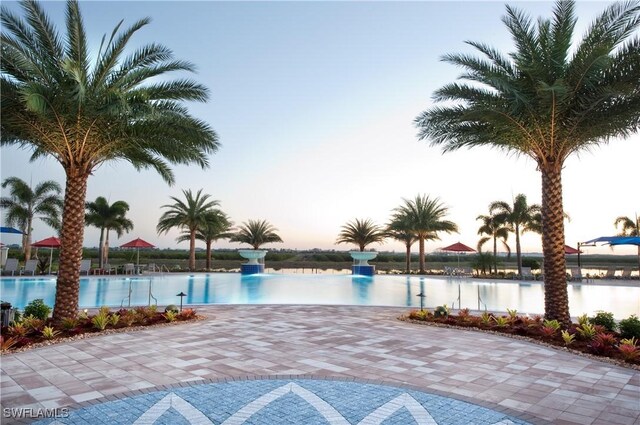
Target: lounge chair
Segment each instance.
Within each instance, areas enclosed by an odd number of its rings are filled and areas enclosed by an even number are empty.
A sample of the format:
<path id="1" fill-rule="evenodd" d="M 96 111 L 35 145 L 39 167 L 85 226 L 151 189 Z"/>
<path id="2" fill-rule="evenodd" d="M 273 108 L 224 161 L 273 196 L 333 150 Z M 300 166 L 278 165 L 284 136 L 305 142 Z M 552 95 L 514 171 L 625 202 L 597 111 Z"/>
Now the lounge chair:
<path id="1" fill-rule="evenodd" d="M 570 281 L 579 281 L 581 282 L 583 280 L 581 268 L 577 267 L 571 267 L 570 269 L 571 277 Z"/>
<path id="2" fill-rule="evenodd" d="M 124 274 L 132 274 L 132 276 L 135 272 L 135 265 L 132 263 L 126 263 L 124 266 Z"/>
<path id="3" fill-rule="evenodd" d="M 22 275 L 29 274 L 33 276 L 35 276 L 36 270 L 38 264 L 38 260 L 36 259 L 31 259 L 26 261 L 24 268 L 21 272 Z"/>
<path id="4" fill-rule="evenodd" d="M 520 276 L 522 280 L 534 280 L 534 277 L 532 273 L 531 267 L 521 267 L 521 276 Z"/>
<path id="5" fill-rule="evenodd" d="M 614 267 L 608 267 L 606 273 L 603 277 L 605 279 L 615 279 L 616 268 Z"/>
<path id="6" fill-rule="evenodd" d="M 81 262 L 80 271 L 80 275 L 82 275 L 84 273 L 88 276 L 91 270 L 91 263 L 92 263 L 91 259 L 83 259 Z"/>
<path id="7" fill-rule="evenodd" d="M 631 279 L 631 277 L 632 269 L 628 268 L 624 268 L 620 277 L 620 279 Z"/>
<path id="8" fill-rule="evenodd" d="M 2 271 L 2 274 L 9 274 L 9 272 L 12 276 L 19 272 L 19 263 L 18 259 L 14 258 L 8 258 Z"/>

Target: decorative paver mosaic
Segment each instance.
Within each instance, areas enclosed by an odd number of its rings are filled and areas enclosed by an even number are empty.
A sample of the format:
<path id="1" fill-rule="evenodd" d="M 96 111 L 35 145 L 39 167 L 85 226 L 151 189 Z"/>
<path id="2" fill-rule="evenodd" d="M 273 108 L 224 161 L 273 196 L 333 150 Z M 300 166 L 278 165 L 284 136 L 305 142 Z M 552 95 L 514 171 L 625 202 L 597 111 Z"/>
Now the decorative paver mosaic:
<path id="1" fill-rule="evenodd" d="M 362 383 L 327 380 L 250 380 L 196 385 L 163 391 L 157 391 L 98 404 L 70 411 L 68 418 L 48 419 L 35 423 L 52 425 L 65 424 L 136 424 L 168 424 L 276 425 L 296 424 L 363 425 L 464 425 L 527 425 L 524 421 L 487 408 L 453 399 L 423 392 L 387 386 Z"/>

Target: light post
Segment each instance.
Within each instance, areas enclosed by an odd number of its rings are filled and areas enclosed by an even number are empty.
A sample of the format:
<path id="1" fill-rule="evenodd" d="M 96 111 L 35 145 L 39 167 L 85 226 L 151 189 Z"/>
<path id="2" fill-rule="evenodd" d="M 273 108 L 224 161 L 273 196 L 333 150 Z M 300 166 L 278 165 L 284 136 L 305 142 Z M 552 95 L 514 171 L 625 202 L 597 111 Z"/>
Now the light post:
<path id="1" fill-rule="evenodd" d="M 183 306 L 183 297 L 187 296 L 188 295 L 183 292 L 181 292 L 175 296 L 180 296 L 180 312 L 182 312 Z"/>

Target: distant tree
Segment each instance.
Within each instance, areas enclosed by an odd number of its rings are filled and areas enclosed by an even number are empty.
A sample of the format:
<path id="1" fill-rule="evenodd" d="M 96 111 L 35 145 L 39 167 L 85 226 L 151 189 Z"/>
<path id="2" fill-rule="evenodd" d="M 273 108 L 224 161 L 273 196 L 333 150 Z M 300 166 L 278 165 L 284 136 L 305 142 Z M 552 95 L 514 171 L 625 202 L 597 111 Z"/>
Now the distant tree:
<path id="1" fill-rule="evenodd" d="M 462 68 L 461 82 L 450 83 L 437 90 L 434 96 L 435 104 L 416 118 L 420 139 L 429 139 L 433 145 L 442 145 L 445 152 L 463 148 L 488 147 L 531 158 L 541 174 L 542 197 L 545 309 L 546 319 L 556 319 L 566 325 L 570 325 L 566 271 L 562 189 L 562 172 L 566 158 L 619 137 L 628 137 L 640 130 L 640 45 L 637 31 L 640 26 L 640 7 L 637 1 L 613 2 L 593 21 L 581 38 L 575 32 L 576 24 L 575 1 L 559 1 L 555 3 L 552 18 L 539 17 L 535 22 L 525 13 L 508 4 L 503 20 L 516 46 L 507 55 L 484 43 L 467 41 L 481 55 L 447 54 L 443 60 Z"/>
<path id="2" fill-rule="evenodd" d="M 4 180 L 2 188 L 9 187 L 10 196 L 0 198 L 0 207 L 4 210 L 6 225 L 17 227 L 23 232 L 22 246 L 26 261 L 31 258 L 31 243 L 34 219 L 38 218 L 57 231 L 60 229 L 60 219 L 63 203 L 60 194 L 62 190 L 57 182 L 50 180 L 39 183 L 34 189 L 22 179 L 15 177 L 11 177 Z"/>
<path id="3" fill-rule="evenodd" d="M 394 213 L 392 217 L 392 221 L 399 219 L 407 222 L 410 228 L 414 233 L 419 243 L 419 273 L 426 274 L 425 263 L 425 240 L 439 240 L 438 232 L 444 232 L 449 233 L 454 232 L 458 232 L 458 227 L 454 222 L 443 219 L 448 213 L 448 209 L 437 197 L 432 199 L 425 195 L 417 195 L 413 200 L 403 199 L 404 204 L 394 209 Z"/>
<path id="4" fill-rule="evenodd" d="M 268 243 L 283 242 L 283 241 L 279 235 L 274 232 L 279 230 L 265 220 L 248 220 L 247 222 L 243 222 L 236 232 L 229 238 L 230 242 L 236 242 L 250 244 L 254 250 L 258 250 L 263 245 Z"/>
<path id="5" fill-rule="evenodd" d="M 56 321 L 77 315 L 84 228 L 86 194 L 88 178 L 102 164 L 113 161 L 129 162 L 136 170 L 153 168 L 171 185 L 175 180 L 169 164 L 194 164 L 206 169 L 211 154 L 216 152 L 219 146 L 217 136 L 208 124 L 189 113 L 186 102 L 206 102 L 208 95 L 207 88 L 187 78 L 170 78 L 170 72 L 192 72 L 196 68 L 190 62 L 175 59 L 171 50 L 159 43 L 130 45 L 130 39 L 151 21 L 147 18 L 136 21 L 130 28 L 121 27 L 122 21 L 102 40 L 97 51 L 91 52 L 90 47 L 98 45 L 87 38 L 87 33 L 78 1 L 66 1 L 66 33 L 60 34 L 38 1 L 20 1 L 23 17 L 3 6 L 0 15 L 2 43 L 1 103 L 1 142 L 2 146 L 13 145 L 32 150 L 32 161 L 48 155 L 60 163 L 66 175 L 59 267 L 53 316 Z"/>
<path id="6" fill-rule="evenodd" d="M 477 248 L 478 252 L 482 252 L 482 248 L 485 243 L 491 240 L 493 241 L 493 265 L 495 274 L 497 274 L 497 241 L 499 239 L 503 246 L 507 251 L 509 257 L 511 253 L 511 250 L 507 242 L 509 232 L 509 228 L 505 226 L 504 222 L 500 221 L 496 215 L 490 213 L 490 215 L 479 215 L 475 220 L 482 220 L 482 224 L 478 231 L 478 235 L 489 235 L 484 237 L 483 237 L 478 241 Z"/>
<path id="7" fill-rule="evenodd" d="M 229 238 L 233 235 L 230 231 L 233 224 L 225 213 L 218 209 L 210 209 L 204 213 L 204 221 L 197 227 L 195 237 L 196 239 L 204 242 L 206 246 L 206 270 L 211 270 L 211 247 L 214 242 L 220 239 L 224 239 Z M 192 235 L 187 231 L 177 238 L 178 242 L 188 241 Z"/>
<path id="8" fill-rule="evenodd" d="M 370 219 L 357 219 L 357 218 L 342 226 L 342 229 L 338 236 L 336 243 L 339 244 L 344 243 L 357 245 L 361 252 L 365 250 L 368 245 L 375 243 L 383 244 L 387 235 L 384 229 L 376 224 Z"/>
<path id="9" fill-rule="evenodd" d="M 540 205 L 536 204 L 528 205 L 525 194 L 518 194 L 515 198 L 512 204 L 502 201 L 496 201 L 491 203 L 489 207 L 490 213 L 498 223 L 505 223 L 510 232 L 514 233 L 516 240 L 516 250 L 518 275 L 522 275 L 522 257 L 520 239 L 521 235 L 527 231 L 538 232 L 541 230 L 541 218 L 540 213 L 541 209 Z"/>
<path id="10" fill-rule="evenodd" d="M 405 270 L 407 274 L 411 274 L 411 246 L 418 240 L 415 232 L 412 230 L 410 221 L 403 215 L 396 215 L 387 226 L 387 235 L 392 238 L 403 243 L 404 243 L 406 251 L 405 254 Z"/>
<path id="11" fill-rule="evenodd" d="M 625 216 L 621 216 L 615 219 L 614 225 L 619 231 L 619 236 L 633 236 L 640 237 L 640 218 L 636 213 L 635 220 Z M 639 272 L 640 270 L 640 244 L 638 247 L 638 258 Z"/>
<path id="12" fill-rule="evenodd" d="M 115 201 L 111 206 L 105 197 L 98 197 L 95 201 L 86 203 L 85 225 L 100 228 L 99 253 L 99 267 L 103 268 L 105 264 L 108 264 L 109 238 L 109 234 L 110 230 L 115 230 L 118 237 L 121 237 L 125 232 L 127 233 L 133 229 L 133 222 L 125 217 L 129 209 L 129 205 L 124 201 Z"/>
<path id="13" fill-rule="evenodd" d="M 202 194 L 202 188 L 194 195 L 191 190 L 182 190 L 186 200 L 184 201 L 176 197 L 170 197 L 175 203 L 161 206 L 167 210 L 162 215 L 156 228 L 159 234 L 166 233 L 173 228 L 177 228 L 187 233 L 190 244 L 189 267 L 189 271 L 195 271 L 195 245 L 197 230 L 206 224 L 207 214 L 210 210 L 219 205 L 218 200 L 210 200 L 211 195 L 206 194 Z"/>

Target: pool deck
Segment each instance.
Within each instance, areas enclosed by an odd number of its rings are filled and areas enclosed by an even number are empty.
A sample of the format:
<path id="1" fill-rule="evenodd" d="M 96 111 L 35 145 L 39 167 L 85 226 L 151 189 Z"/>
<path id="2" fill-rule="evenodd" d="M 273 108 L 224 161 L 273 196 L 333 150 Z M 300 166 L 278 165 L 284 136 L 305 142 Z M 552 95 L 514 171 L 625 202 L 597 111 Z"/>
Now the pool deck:
<path id="1" fill-rule="evenodd" d="M 75 408 L 176 386 L 229 380 L 266 379 L 334 378 L 406 388 L 444 396 L 490 408 L 535 424 L 617 424 L 640 425 L 640 372 L 538 345 L 497 335 L 411 324 L 395 320 L 406 308 L 339 306 L 199 306 L 198 312 L 207 316 L 204 321 L 89 338 L 1 356 L 1 408 L 51 409 L 68 406 Z M 14 419 L 3 417 L 0 422 L 9 423 Z"/>

